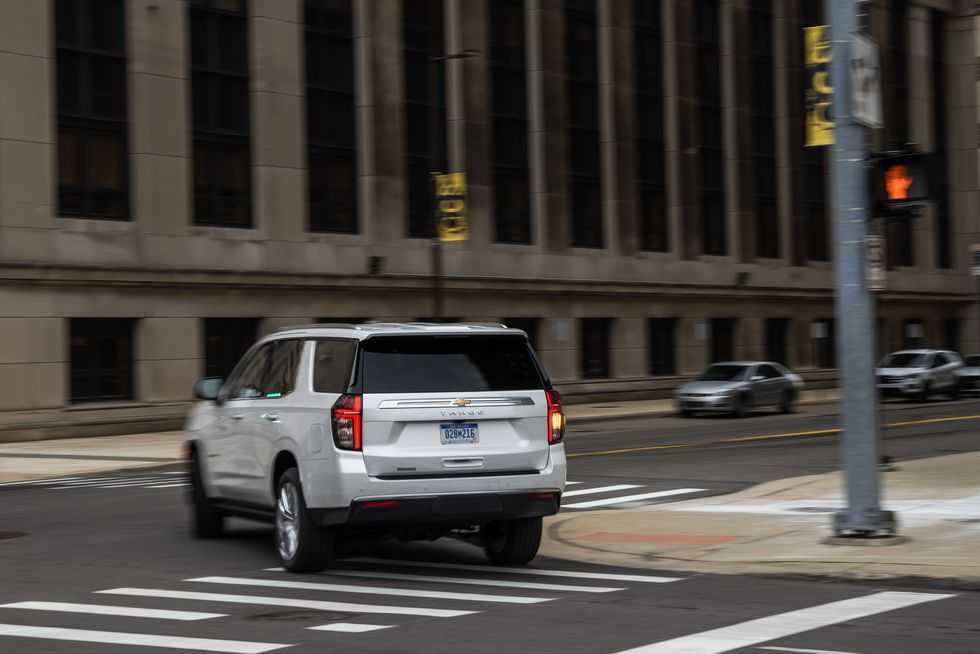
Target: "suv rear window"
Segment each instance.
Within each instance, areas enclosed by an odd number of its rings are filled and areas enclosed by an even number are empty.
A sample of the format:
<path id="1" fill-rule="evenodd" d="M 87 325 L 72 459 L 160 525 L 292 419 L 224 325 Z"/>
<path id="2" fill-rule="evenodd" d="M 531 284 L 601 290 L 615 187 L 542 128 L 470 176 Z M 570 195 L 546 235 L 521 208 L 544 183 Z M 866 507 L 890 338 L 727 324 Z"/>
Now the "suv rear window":
<path id="1" fill-rule="evenodd" d="M 466 392 L 527 390 L 544 389 L 544 383 L 533 360 L 526 339 L 522 336 L 497 335 L 493 336 L 431 336 L 371 338 L 362 342 L 363 371 L 362 382 L 365 393 Z"/>

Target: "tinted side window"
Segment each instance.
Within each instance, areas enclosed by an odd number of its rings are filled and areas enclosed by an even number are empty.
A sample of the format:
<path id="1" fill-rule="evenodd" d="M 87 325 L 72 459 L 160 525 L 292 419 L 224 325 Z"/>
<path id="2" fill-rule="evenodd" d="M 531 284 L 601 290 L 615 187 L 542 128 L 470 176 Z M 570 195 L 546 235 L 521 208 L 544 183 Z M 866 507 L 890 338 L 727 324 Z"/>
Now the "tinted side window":
<path id="1" fill-rule="evenodd" d="M 770 365 L 763 365 L 765 366 L 760 366 L 758 374 L 760 374 L 768 379 L 773 379 L 778 378 L 782 376 L 777 369 Z"/>
<path id="2" fill-rule="evenodd" d="M 260 397 L 264 394 L 263 386 L 265 381 L 273 343 L 268 343 L 249 353 L 236 367 L 228 383 L 227 399 L 254 399 Z"/>
<path id="3" fill-rule="evenodd" d="M 274 342 L 267 376 L 262 388 L 266 397 L 272 399 L 286 395 L 293 391 L 299 362 L 299 355 L 302 345 L 302 341 L 296 340 L 283 340 Z"/>
<path id="4" fill-rule="evenodd" d="M 950 362 L 945 355 L 941 353 L 937 353 L 934 357 L 931 368 L 937 368 L 945 365 Z"/>
<path id="5" fill-rule="evenodd" d="M 356 348 L 356 341 L 350 340 L 318 340 L 316 344 L 313 373 L 313 391 L 321 393 L 346 393 L 351 377 L 351 369 Z"/>
<path id="6" fill-rule="evenodd" d="M 521 336 L 500 335 L 476 337 L 439 336 L 409 337 L 380 337 L 363 341 L 363 384 L 365 393 L 462 392 L 533 390 L 544 388 L 544 383 L 530 354 L 526 339 Z"/>

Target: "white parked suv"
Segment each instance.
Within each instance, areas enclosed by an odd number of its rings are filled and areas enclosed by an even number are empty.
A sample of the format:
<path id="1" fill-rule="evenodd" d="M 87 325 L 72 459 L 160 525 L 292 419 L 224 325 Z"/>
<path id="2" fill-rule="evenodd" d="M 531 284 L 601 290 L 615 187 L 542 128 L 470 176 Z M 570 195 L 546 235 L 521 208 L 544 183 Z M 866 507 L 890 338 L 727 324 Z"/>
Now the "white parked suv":
<path id="1" fill-rule="evenodd" d="M 958 397 L 960 392 L 959 370 L 963 367 L 963 362 L 957 353 L 949 351 L 921 349 L 900 351 L 888 355 L 879 365 L 877 372 L 877 386 L 882 396 L 897 395 L 915 398 L 921 401 L 927 401 L 930 396 L 937 393 L 946 395 L 952 398 Z"/>
<path id="2" fill-rule="evenodd" d="M 199 537 L 220 536 L 226 515 L 274 522 L 277 553 L 283 566 L 292 571 L 317 571 L 331 565 L 344 538 L 389 534 L 404 539 L 430 539 L 453 534 L 479 543 L 494 564 L 525 564 L 535 557 L 540 543 L 543 516 L 557 513 L 567 477 L 563 442 L 565 420 L 557 394 L 522 331 L 497 325 L 372 324 L 358 325 L 314 325 L 285 330 L 258 341 L 244 356 L 227 379 L 205 378 L 194 386 L 198 399 L 186 424 L 186 443 L 191 468 L 193 529 Z"/>

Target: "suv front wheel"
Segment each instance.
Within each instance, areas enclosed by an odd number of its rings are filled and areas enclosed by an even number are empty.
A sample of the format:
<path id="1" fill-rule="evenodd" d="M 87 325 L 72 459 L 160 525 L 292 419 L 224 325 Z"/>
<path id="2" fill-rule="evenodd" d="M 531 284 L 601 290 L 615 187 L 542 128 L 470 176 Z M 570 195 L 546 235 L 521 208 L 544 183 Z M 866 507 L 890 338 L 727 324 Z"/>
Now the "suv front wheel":
<path id="1" fill-rule="evenodd" d="M 490 562 L 496 565 L 524 565 L 530 562 L 537 554 L 541 542 L 543 523 L 543 517 L 506 520 L 488 525 L 484 547 Z"/>
<path id="2" fill-rule="evenodd" d="M 192 530 L 195 537 L 201 539 L 218 538 L 224 533 L 224 515 L 212 505 L 207 495 L 203 480 L 202 465 L 197 450 L 193 450 L 190 460 L 191 504 L 191 510 Z"/>
<path id="3" fill-rule="evenodd" d="M 276 548 L 282 566 L 292 572 L 317 572 L 329 567 L 334 558 L 334 535 L 332 530 L 320 527 L 312 521 L 306 507 L 297 468 L 290 468 L 282 474 L 277 485 L 275 517 L 275 530 Z"/>

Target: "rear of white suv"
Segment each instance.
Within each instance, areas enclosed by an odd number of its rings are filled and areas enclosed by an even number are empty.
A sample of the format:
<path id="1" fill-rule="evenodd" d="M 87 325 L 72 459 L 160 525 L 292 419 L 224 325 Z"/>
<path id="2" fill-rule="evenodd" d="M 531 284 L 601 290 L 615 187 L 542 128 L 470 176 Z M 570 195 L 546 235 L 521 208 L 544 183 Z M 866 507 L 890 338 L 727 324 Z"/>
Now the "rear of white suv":
<path id="1" fill-rule="evenodd" d="M 286 395 L 280 387 L 255 389 L 245 401 L 221 395 L 238 387 L 236 375 L 250 357 L 248 353 L 210 403 L 199 405 L 188 424 L 188 433 L 195 483 L 195 512 L 199 534 L 216 533 L 225 514 L 274 519 L 282 565 L 296 571 L 322 569 L 332 561 L 338 539 L 387 533 L 408 539 L 464 534 L 482 544 L 493 563 L 522 565 L 534 557 L 540 544 L 542 517 L 557 513 L 565 483 L 564 420 L 557 395 L 521 331 L 479 326 L 368 325 L 351 329 L 308 328 L 275 334 L 269 341 L 299 341 L 294 382 Z M 228 451 L 217 414 L 230 411 L 235 415 L 254 416 L 255 427 L 236 423 L 236 430 L 263 434 L 244 452 Z M 211 471 L 237 467 L 243 478 L 265 469 L 250 495 L 231 484 L 216 484 Z M 241 403 L 263 405 L 251 411 Z M 210 395 L 199 383 L 199 395 Z M 270 399 L 280 404 L 270 412 Z"/>

